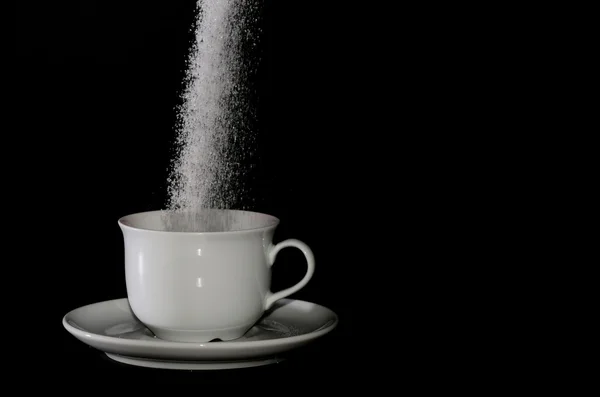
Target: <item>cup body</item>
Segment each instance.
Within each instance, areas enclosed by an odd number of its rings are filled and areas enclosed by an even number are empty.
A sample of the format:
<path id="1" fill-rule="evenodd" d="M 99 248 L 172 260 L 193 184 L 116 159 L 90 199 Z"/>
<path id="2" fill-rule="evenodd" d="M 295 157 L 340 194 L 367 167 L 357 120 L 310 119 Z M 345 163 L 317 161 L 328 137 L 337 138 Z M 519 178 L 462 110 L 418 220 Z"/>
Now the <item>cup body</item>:
<path id="1" fill-rule="evenodd" d="M 165 212 L 156 211 L 134 214 L 121 218 L 118 222 L 123 234 L 124 244 L 126 285 L 128 298 L 133 312 L 157 337 L 166 340 L 184 342 L 207 342 L 215 339 L 228 340 L 239 338 L 259 320 L 265 309 L 265 299 L 269 293 L 271 280 L 271 264 L 269 258 L 273 236 L 279 220 L 273 216 L 245 211 L 214 210 L 211 216 L 228 218 L 227 225 L 206 231 L 180 231 L 168 228 L 164 222 Z"/>

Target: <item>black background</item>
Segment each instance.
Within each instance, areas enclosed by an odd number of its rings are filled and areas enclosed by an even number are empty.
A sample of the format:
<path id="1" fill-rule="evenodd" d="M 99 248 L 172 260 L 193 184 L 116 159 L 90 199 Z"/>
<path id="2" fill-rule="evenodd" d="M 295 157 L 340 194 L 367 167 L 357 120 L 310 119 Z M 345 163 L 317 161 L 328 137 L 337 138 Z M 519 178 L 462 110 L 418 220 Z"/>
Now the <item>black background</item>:
<path id="1" fill-rule="evenodd" d="M 48 382 L 62 391 L 78 378 L 90 386 L 115 388 L 116 381 L 135 387 L 164 382 L 191 384 L 198 391 L 207 384 L 240 385 L 246 390 L 272 394 L 305 387 L 312 391 L 366 384 L 371 391 L 383 381 L 392 381 L 401 391 L 410 386 L 476 387 L 476 381 L 498 377 L 484 387 L 506 386 L 509 379 L 528 377 L 534 365 L 512 349 L 522 340 L 523 324 L 504 321 L 513 311 L 496 309 L 519 294 L 521 281 L 527 290 L 539 282 L 522 281 L 522 270 L 546 248 L 525 256 L 512 250 L 532 248 L 540 223 L 535 212 L 555 194 L 533 195 L 549 161 L 533 158 L 540 153 L 561 153 L 540 149 L 543 138 L 527 139 L 540 123 L 565 113 L 534 109 L 554 100 L 555 39 L 536 24 L 560 19 L 540 17 L 541 9 L 425 3 L 417 5 L 380 2 L 269 0 L 264 5 L 263 61 L 259 78 L 258 166 L 251 178 L 257 209 L 281 218 L 275 240 L 293 237 L 306 241 L 316 253 L 317 269 L 309 285 L 294 296 L 331 307 L 341 318 L 337 329 L 320 342 L 280 365 L 236 371 L 198 372 L 150 370 L 116 364 L 73 338 L 61 326 L 63 314 L 81 305 L 125 296 L 122 237 L 116 222 L 122 215 L 163 206 L 175 115 L 191 35 L 194 1 L 86 1 L 17 3 L 13 16 L 15 56 L 4 63 L 16 66 L 16 73 L 4 75 L 6 86 L 17 85 L 16 94 L 8 97 L 7 117 L 16 119 L 3 130 L 6 275 L 4 281 L 7 352 L 15 350 L 7 364 L 39 385 Z M 273 290 L 290 285 L 303 274 L 303 261 L 298 252 L 285 250 L 273 269 Z M 547 42 L 551 57 L 539 57 L 537 50 Z M 506 366 L 497 359 L 513 352 Z"/>
<path id="2" fill-rule="evenodd" d="M 24 233 L 34 233 L 37 246 L 31 258 L 36 263 L 34 284 L 42 307 L 24 315 L 42 329 L 30 329 L 37 341 L 34 353 L 64 375 L 52 380 L 58 385 L 65 376 L 97 381 L 106 376 L 138 381 L 200 384 L 238 380 L 245 382 L 288 382 L 306 377 L 327 379 L 333 385 L 364 377 L 366 343 L 378 335 L 387 319 L 372 318 L 359 306 L 379 303 L 373 280 L 381 276 L 379 266 L 393 266 L 396 260 L 374 261 L 379 254 L 378 241 L 385 239 L 374 225 L 393 221 L 391 212 L 400 198 L 391 193 L 380 193 L 378 178 L 389 173 L 386 155 L 370 152 L 374 141 L 388 142 L 388 134 L 378 134 L 377 115 L 369 110 L 383 98 L 365 96 L 371 83 L 361 74 L 367 59 L 379 59 L 378 47 L 367 45 L 360 32 L 355 9 L 333 2 L 266 1 L 263 9 L 262 58 L 258 80 L 259 121 L 256 128 L 259 159 L 252 177 L 254 209 L 278 216 L 282 220 L 275 236 L 276 242 L 291 237 L 305 241 L 313 250 L 317 261 L 314 279 L 293 297 L 325 305 L 340 315 L 339 327 L 330 335 L 280 365 L 254 369 L 212 372 L 167 371 L 138 368 L 115 363 L 72 337 L 60 324 L 63 314 L 82 305 L 126 296 L 122 236 L 116 220 L 129 213 L 162 208 L 166 198 L 166 180 L 175 132 L 175 107 L 179 100 L 195 15 L 193 1 L 138 1 L 118 2 L 90 0 L 66 3 L 18 3 L 15 30 L 18 93 L 14 101 L 19 126 L 12 143 L 21 159 L 11 181 L 12 200 L 18 200 Z M 300 253 L 284 249 L 273 269 L 273 291 L 293 284 L 304 274 L 304 260 Z M 398 245 L 396 231 L 390 237 Z"/>

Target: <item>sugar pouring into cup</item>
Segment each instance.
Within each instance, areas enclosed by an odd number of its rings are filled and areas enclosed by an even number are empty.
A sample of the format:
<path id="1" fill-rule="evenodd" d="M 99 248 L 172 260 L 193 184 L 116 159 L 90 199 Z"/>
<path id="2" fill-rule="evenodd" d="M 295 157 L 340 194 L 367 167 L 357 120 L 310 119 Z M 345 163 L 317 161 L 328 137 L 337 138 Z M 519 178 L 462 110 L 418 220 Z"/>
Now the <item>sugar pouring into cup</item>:
<path id="1" fill-rule="evenodd" d="M 132 311 L 140 321 L 160 339 L 179 342 L 207 342 L 217 339 L 224 341 L 237 339 L 246 333 L 276 301 L 289 296 L 303 288 L 312 278 L 315 268 L 315 259 L 312 251 L 306 243 L 296 239 L 289 239 L 273 244 L 273 237 L 280 220 L 274 216 L 256 212 L 236 210 L 204 209 L 194 215 L 198 225 L 204 228 L 189 228 L 189 214 L 163 211 L 148 211 L 125 216 L 117 220 L 123 234 L 125 258 L 125 270 L 127 294 Z M 307 269 L 303 278 L 293 286 L 278 292 L 271 292 L 271 267 L 275 264 L 278 253 L 283 249 L 291 247 L 301 249 L 307 263 Z"/>

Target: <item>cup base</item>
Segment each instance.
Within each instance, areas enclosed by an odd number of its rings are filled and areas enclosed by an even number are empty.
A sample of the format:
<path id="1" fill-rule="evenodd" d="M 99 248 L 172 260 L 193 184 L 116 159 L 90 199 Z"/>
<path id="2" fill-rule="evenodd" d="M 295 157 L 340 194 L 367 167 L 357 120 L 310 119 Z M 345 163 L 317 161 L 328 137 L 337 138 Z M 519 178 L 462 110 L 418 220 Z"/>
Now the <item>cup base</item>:
<path id="1" fill-rule="evenodd" d="M 253 324 L 229 328 L 212 330 L 177 330 L 160 328 L 149 326 L 148 327 L 154 334 L 158 338 L 166 341 L 175 342 L 202 343 L 210 342 L 218 339 L 224 341 L 234 340 L 241 337 L 251 328 Z"/>

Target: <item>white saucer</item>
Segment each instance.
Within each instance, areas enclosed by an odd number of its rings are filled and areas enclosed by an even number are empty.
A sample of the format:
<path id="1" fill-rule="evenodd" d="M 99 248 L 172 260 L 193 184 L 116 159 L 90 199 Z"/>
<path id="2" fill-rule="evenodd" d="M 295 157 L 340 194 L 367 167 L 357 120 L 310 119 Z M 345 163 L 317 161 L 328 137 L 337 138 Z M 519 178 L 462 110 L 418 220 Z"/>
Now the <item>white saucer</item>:
<path id="1" fill-rule="evenodd" d="M 338 318 L 333 311 L 317 304 L 299 300 L 283 299 L 274 304 L 261 320 L 241 338 L 225 342 L 194 343 L 170 342 L 156 338 L 132 313 L 127 299 L 123 298 L 87 305 L 71 311 L 63 317 L 63 325 L 67 331 L 86 344 L 102 351 L 110 358 L 123 363 L 145 367 L 189 370 L 200 369 L 224 369 L 250 367 L 275 363 L 281 361 L 281 354 L 300 347 L 330 332 L 337 326 Z"/>

